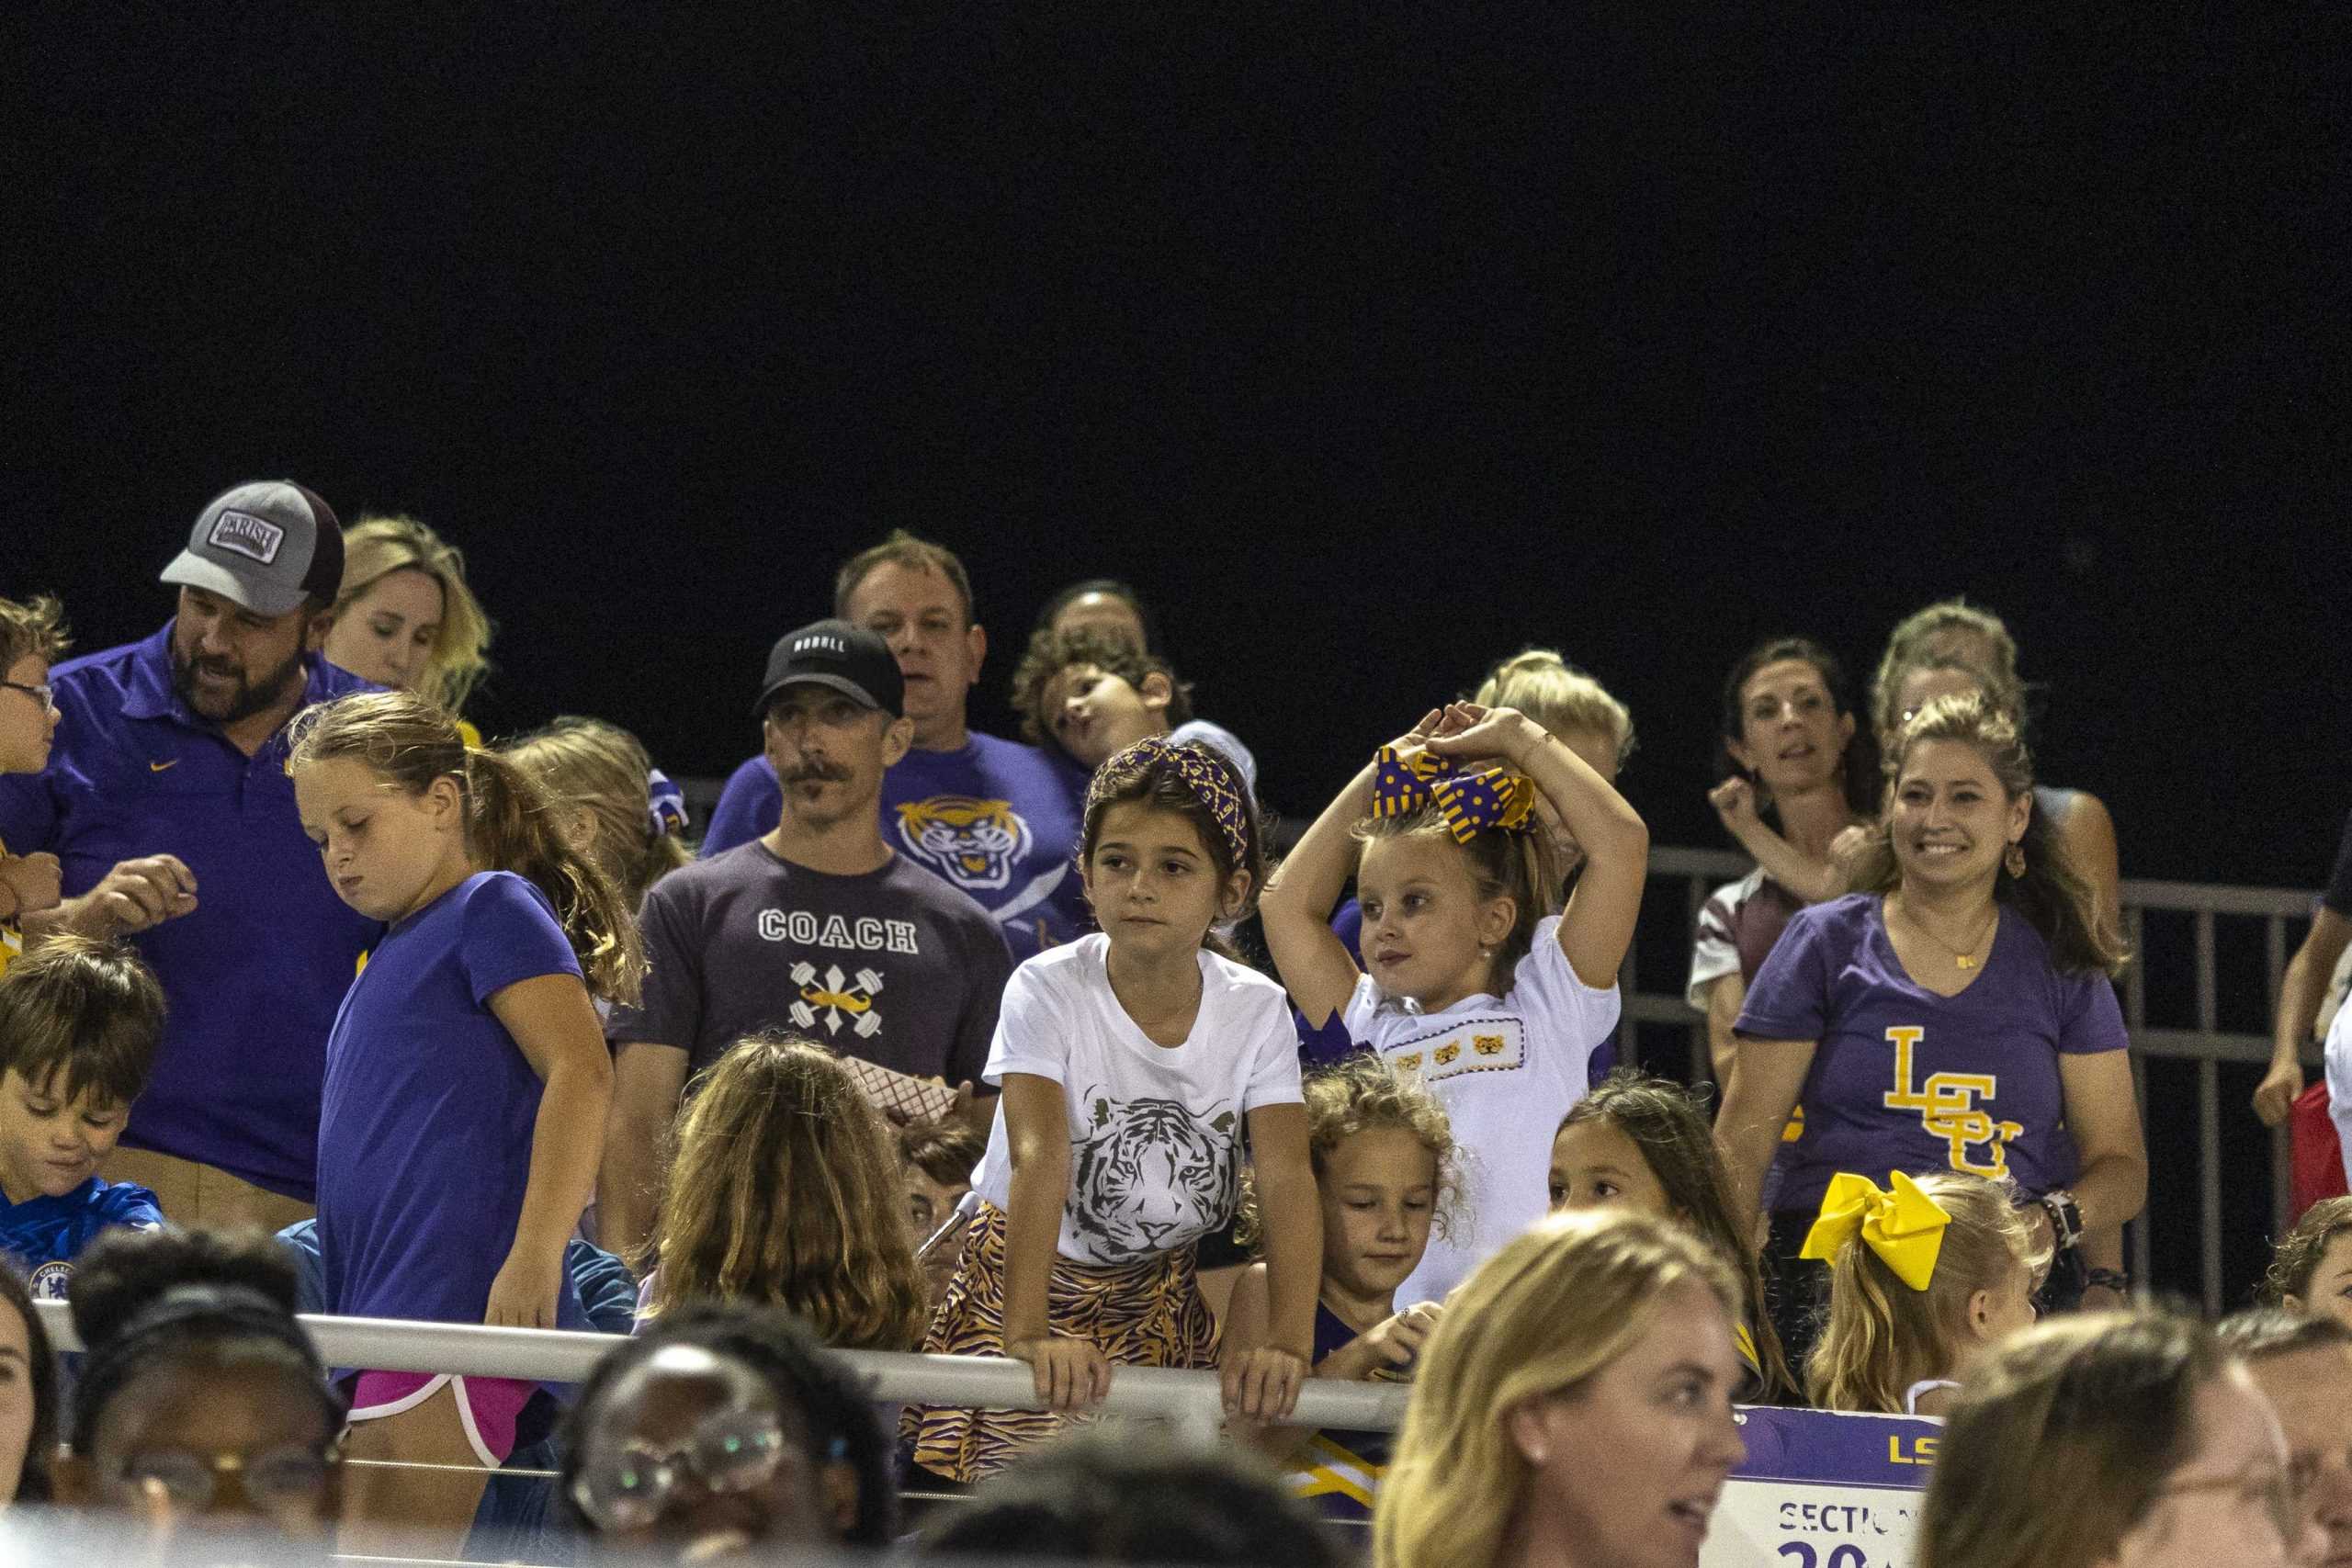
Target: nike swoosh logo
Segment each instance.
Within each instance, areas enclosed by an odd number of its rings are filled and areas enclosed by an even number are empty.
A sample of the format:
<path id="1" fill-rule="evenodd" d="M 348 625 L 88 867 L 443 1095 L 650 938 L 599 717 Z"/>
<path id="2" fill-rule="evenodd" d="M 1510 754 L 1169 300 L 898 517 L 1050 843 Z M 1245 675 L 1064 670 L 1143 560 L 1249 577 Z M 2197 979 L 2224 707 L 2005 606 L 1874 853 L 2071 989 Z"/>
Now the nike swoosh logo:
<path id="1" fill-rule="evenodd" d="M 151 772 L 159 773 L 178 765 L 180 760 L 176 759 L 168 761 L 159 762 L 150 761 Z"/>

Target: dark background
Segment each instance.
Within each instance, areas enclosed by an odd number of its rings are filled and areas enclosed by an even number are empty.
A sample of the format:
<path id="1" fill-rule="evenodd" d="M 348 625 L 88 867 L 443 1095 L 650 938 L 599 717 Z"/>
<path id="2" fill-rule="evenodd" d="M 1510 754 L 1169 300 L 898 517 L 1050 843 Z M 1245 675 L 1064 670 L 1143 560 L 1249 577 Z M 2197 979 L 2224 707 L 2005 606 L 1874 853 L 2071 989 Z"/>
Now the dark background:
<path id="1" fill-rule="evenodd" d="M 257 10 L 193 20 L 91 7 L 34 42 L 8 203 L 17 214 L 6 592 L 62 592 L 87 649 L 144 634 L 169 611 L 153 579 L 209 494 L 248 477 L 298 477 L 344 513 L 408 510 L 462 544 L 501 632 L 478 718 L 493 733 L 578 710 L 630 725 L 673 773 L 722 773 L 754 742 L 744 710 L 767 641 L 823 612 L 840 558 L 899 524 L 962 553 L 995 643 L 977 717 L 1009 731 L 1001 694 L 1035 607 L 1063 581 L 1110 572 L 1143 587 L 1203 707 L 1256 749 L 1274 804 L 1302 817 L 1400 722 L 1529 641 L 1558 647 L 1632 703 L 1643 741 L 1622 783 L 1662 843 L 1725 844 L 1703 800 L 1724 671 L 1761 635 L 1809 630 L 1866 671 L 1893 621 L 1928 599 L 1962 592 L 2007 616 L 2043 691 L 2042 773 L 2109 801 L 2128 875 L 2314 886 L 2347 804 L 2338 615 L 2346 566 L 2346 163 L 2340 12 L 2040 5 L 1823 8 L 1757 18 L 1667 7 L 1613 20 L 1531 6 L 1401 23 L 1309 9 L 915 8 L 836 18 L 451 9 L 374 21 Z M 2264 1027 L 2259 982 L 2235 987 L 2224 1024 Z"/>

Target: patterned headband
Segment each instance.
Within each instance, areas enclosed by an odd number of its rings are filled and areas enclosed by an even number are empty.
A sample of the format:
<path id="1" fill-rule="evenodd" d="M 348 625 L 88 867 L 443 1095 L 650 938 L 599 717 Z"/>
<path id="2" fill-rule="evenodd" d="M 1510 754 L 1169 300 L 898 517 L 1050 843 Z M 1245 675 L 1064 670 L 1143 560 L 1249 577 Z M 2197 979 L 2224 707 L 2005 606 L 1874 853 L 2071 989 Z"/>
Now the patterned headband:
<path id="1" fill-rule="evenodd" d="M 1531 779 L 1498 768 L 1465 773 L 1453 760 L 1422 750 L 1401 755 L 1394 746 L 1384 746 L 1376 754 L 1371 814 L 1375 818 L 1401 817 L 1428 803 L 1437 805 L 1456 841 L 1467 843 L 1481 830 L 1524 831 L 1530 824 L 1535 792 Z"/>
<path id="2" fill-rule="evenodd" d="M 1229 768 L 1194 744 L 1171 745 L 1162 737 L 1147 737 L 1118 755 L 1148 763 L 1168 763 L 1215 820 L 1238 869 L 1249 863 L 1249 809 L 1243 795 L 1236 789 Z M 1090 785 L 1087 804 L 1090 810 L 1109 793 L 1102 782 L 1112 770 L 1107 762 Z"/>

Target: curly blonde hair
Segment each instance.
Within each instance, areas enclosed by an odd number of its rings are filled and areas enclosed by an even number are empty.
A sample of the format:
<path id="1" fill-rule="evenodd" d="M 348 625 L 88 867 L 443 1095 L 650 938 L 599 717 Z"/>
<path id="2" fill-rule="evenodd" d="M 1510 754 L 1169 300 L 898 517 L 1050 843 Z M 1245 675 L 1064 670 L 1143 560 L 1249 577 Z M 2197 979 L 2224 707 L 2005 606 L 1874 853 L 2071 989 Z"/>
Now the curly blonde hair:
<path id="1" fill-rule="evenodd" d="M 1437 1190 L 1431 1225 L 1438 1235 L 1447 1235 L 1458 1216 L 1461 1191 L 1458 1149 L 1443 1104 L 1416 1077 L 1397 1073 L 1383 1057 L 1366 1050 L 1307 1075 L 1302 1088 L 1307 1118 L 1310 1166 L 1319 1185 L 1327 1173 L 1332 1154 L 1346 1139 L 1365 1132 L 1395 1130 L 1410 1133 L 1433 1157 Z M 1253 1247 L 1261 1237 L 1261 1218 L 1253 1185 L 1245 1171 L 1237 1241 Z"/>
<path id="2" fill-rule="evenodd" d="M 25 601 L 0 599 L 0 674 L 27 656 L 37 656 L 48 664 L 56 662 L 71 645 L 60 600 L 44 594 Z"/>
<path id="3" fill-rule="evenodd" d="M 2312 1283 L 2330 1245 L 2337 1236 L 2352 1232 L 2352 1197 L 2339 1196 L 2315 1202 L 2277 1245 L 2271 1260 L 2257 1289 L 2257 1299 L 2266 1305 L 2284 1308 L 2290 1296 L 2307 1305 Z"/>

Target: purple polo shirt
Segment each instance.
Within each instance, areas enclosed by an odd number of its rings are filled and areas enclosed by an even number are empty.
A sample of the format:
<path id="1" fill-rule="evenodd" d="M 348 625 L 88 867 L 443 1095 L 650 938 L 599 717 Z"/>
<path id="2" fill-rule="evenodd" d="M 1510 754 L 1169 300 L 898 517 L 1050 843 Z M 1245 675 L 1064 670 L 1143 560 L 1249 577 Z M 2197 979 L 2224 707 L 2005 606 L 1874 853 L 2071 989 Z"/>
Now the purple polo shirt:
<path id="1" fill-rule="evenodd" d="M 249 758 L 181 703 L 171 688 L 168 624 L 145 640 L 65 661 L 51 673 L 61 716 L 49 767 L 42 774 L 0 777 L 0 834 L 15 852 L 50 851 L 61 858 L 65 896 L 89 891 L 118 862 L 163 852 L 179 857 L 198 879 L 198 909 L 130 939 L 158 975 L 169 1006 L 164 1041 L 149 1087 L 132 1107 L 124 1143 L 220 1168 L 266 1189 L 307 1201 L 312 1199 L 326 1039 L 359 958 L 382 932 L 337 897 L 299 822 L 282 733 Z M 306 704 L 374 688 L 314 655 L 308 662 Z"/>

